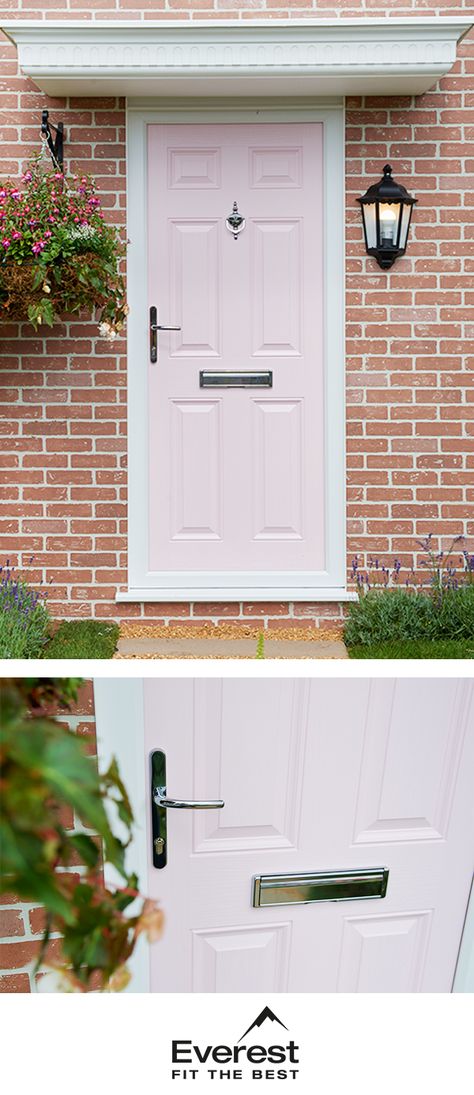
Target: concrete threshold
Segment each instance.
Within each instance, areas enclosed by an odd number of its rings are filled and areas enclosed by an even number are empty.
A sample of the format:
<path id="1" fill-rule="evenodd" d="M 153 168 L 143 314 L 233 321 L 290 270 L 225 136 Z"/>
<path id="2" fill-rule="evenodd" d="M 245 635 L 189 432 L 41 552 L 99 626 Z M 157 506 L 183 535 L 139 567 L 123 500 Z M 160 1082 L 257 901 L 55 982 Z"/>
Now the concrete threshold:
<path id="1" fill-rule="evenodd" d="M 170 658 L 229 658 L 233 657 L 255 659 L 256 655 L 257 643 L 255 639 L 192 638 L 171 638 L 135 637 L 119 639 L 117 651 L 119 657 L 159 657 Z M 265 660 L 272 658 L 295 659 L 331 659 L 348 657 L 346 648 L 342 640 L 290 640 L 265 637 L 264 650 Z"/>

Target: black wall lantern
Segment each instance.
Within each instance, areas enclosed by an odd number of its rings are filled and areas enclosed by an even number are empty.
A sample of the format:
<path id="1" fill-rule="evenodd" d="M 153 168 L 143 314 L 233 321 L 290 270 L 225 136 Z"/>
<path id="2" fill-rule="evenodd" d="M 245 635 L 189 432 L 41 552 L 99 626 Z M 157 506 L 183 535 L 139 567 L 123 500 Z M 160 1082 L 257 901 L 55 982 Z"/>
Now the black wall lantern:
<path id="1" fill-rule="evenodd" d="M 389 269 L 397 258 L 405 253 L 409 228 L 413 207 L 417 200 L 410 195 L 406 188 L 396 183 L 392 177 L 392 167 L 386 164 L 381 181 L 369 187 L 365 195 L 357 199 L 361 205 L 366 248 L 368 254 L 374 256 L 382 269 Z"/>

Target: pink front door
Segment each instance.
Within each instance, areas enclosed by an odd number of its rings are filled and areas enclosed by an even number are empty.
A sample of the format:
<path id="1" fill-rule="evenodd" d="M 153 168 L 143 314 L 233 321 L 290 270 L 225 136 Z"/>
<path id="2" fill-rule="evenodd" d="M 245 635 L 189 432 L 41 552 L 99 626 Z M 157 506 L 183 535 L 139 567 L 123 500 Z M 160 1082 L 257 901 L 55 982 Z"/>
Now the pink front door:
<path id="1" fill-rule="evenodd" d="M 325 570 L 323 330 L 323 144 L 321 123 L 229 124 L 153 124 L 148 127 L 149 306 L 157 306 L 159 324 L 181 326 L 180 333 L 158 332 L 158 362 L 149 364 L 149 568 L 156 572 L 220 574 L 219 583 L 235 583 L 235 575 L 250 572 L 262 575 L 262 584 L 288 584 L 291 577 Z M 271 373 L 272 387 L 203 387 L 200 375 L 209 372 L 227 373 Z M 246 225 L 235 240 L 226 223 L 235 201 Z"/>
<path id="2" fill-rule="evenodd" d="M 474 765 L 474 715 L 472 682 L 452 679 L 344 680 L 240 680 L 145 680 L 145 736 L 144 779 L 149 786 L 149 756 L 155 749 L 166 752 L 168 796 L 189 799 L 224 800 L 225 808 L 204 810 L 172 809 L 167 810 L 167 864 L 162 868 L 153 867 L 151 831 L 147 838 L 149 868 L 147 892 L 161 901 L 167 919 L 162 941 L 151 949 L 152 992 L 449 992 L 452 986 L 470 888 L 474 855 L 471 778 Z M 358 872 L 381 868 L 389 871 L 386 896 L 295 905 L 285 901 L 265 907 L 253 905 L 254 876 L 336 871 Z"/>

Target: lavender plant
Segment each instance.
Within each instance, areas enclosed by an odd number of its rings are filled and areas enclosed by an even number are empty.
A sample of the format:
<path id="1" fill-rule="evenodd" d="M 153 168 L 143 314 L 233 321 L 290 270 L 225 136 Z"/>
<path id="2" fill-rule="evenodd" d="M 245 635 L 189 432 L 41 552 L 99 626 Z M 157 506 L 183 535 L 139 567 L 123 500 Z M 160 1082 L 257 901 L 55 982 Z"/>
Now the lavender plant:
<path id="1" fill-rule="evenodd" d="M 357 555 L 352 559 L 351 576 L 361 597 L 373 589 L 384 589 L 405 588 L 406 590 L 432 592 L 436 601 L 447 591 L 457 589 L 474 583 L 474 555 L 468 552 L 464 535 L 459 535 L 453 538 L 447 550 L 436 549 L 432 532 L 424 538 L 416 541 L 421 550 L 421 557 L 418 564 L 420 571 L 414 568 L 404 569 L 400 560 L 396 558 L 392 565 L 387 565 L 378 557 L 369 556 L 365 568 Z"/>
<path id="2" fill-rule="evenodd" d="M 349 605 L 344 634 L 348 646 L 372 646 L 391 641 L 428 640 L 474 640 L 474 555 L 469 554 L 463 536 L 455 537 L 447 549 L 436 548 L 431 534 L 418 542 L 421 552 L 417 568 L 405 569 L 398 558 L 389 566 L 379 558 L 369 558 L 364 568 L 356 555 L 352 563 L 352 577 L 359 593 L 359 603 Z"/>
<path id="3" fill-rule="evenodd" d="M 36 590 L 29 585 L 26 579 L 16 573 L 16 569 L 7 558 L 6 564 L 0 567 L 0 658 L 31 658 L 38 657 L 47 638 L 50 618 L 46 605 L 47 591 Z"/>

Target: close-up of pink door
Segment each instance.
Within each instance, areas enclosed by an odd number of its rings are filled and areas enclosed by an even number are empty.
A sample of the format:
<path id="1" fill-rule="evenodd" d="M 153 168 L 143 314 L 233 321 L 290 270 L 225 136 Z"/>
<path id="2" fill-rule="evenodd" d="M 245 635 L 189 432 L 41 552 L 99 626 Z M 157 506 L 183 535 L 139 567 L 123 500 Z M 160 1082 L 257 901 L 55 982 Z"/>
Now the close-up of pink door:
<path id="1" fill-rule="evenodd" d="M 147 816 L 138 818 L 147 892 L 161 903 L 167 920 L 163 939 L 149 950 L 151 992 L 451 992 L 469 897 L 474 855 L 472 776 L 474 764 L 473 682 L 452 679 L 394 680 L 159 679 L 143 681 L 135 721 L 144 754 L 141 777 Z"/>
<path id="2" fill-rule="evenodd" d="M 148 375 L 148 570 L 168 574 L 175 583 L 204 584 L 239 585 L 309 585 L 326 567 L 323 277 L 324 257 L 323 204 L 323 125 L 315 122 L 274 124 L 148 124 L 148 316 L 150 324 Z"/>

